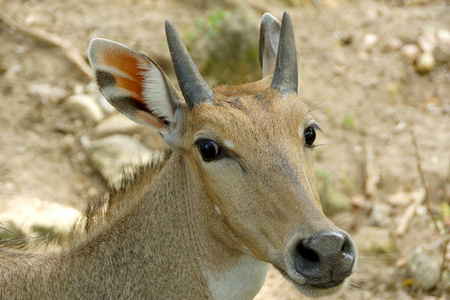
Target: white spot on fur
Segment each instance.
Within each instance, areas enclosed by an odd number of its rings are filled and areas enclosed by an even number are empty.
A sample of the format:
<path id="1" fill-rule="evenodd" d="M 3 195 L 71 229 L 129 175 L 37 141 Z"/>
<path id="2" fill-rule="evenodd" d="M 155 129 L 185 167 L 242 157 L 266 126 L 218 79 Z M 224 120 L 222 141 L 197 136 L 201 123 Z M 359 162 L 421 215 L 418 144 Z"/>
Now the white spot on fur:
<path id="1" fill-rule="evenodd" d="M 224 142 L 223 142 L 226 147 L 230 149 L 234 149 L 235 147 L 235 146 L 232 141 L 228 140 L 224 140 Z"/>
<path id="2" fill-rule="evenodd" d="M 235 264 L 226 270 L 220 273 L 214 273 L 209 270 L 204 270 L 203 273 L 213 297 L 212 298 L 217 300 L 226 299 L 253 299 L 261 288 L 265 280 L 270 264 L 257 260 L 247 255 L 243 255 L 236 260 Z"/>
<path id="3" fill-rule="evenodd" d="M 216 205 L 214 205 L 216 210 L 219 215 L 221 215 L 221 211 L 219 207 Z"/>

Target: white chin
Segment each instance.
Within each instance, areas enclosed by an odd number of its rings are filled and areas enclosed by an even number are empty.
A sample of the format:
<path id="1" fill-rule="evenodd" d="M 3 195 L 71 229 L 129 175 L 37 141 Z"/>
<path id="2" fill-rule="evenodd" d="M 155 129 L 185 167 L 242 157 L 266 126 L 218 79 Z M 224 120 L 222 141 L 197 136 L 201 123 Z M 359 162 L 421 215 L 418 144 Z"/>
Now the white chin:
<path id="1" fill-rule="evenodd" d="M 299 285 L 301 284 L 293 283 L 297 290 L 299 291 L 306 296 L 312 298 L 328 296 L 332 295 L 340 291 L 344 285 L 344 282 L 340 284 L 339 285 L 328 288 L 317 287 L 305 284 Z"/>

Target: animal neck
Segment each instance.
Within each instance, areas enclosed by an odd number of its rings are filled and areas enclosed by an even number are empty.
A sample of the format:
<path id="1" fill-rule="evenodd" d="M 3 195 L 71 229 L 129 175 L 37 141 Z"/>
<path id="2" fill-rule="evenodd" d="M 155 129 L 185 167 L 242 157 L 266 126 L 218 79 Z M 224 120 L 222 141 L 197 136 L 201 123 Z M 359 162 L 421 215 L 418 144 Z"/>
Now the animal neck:
<path id="1" fill-rule="evenodd" d="M 198 250 L 197 254 L 198 262 L 202 269 L 202 273 L 210 291 L 214 299 L 253 299 L 264 283 L 268 269 L 270 265 L 268 263 L 262 262 L 245 254 L 242 247 L 233 233 L 227 225 L 226 218 L 215 204 L 214 195 L 209 195 L 206 190 L 203 184 L 205 178 L 202 178 L 195 165 L 187 159 L 184 164 L 186 165 L 187 183 L 189 187 L 188 209 L 192 238 L 195 242 Z"/>
<path id="2" fill-rule="evenodd" d="M 51 251 L 47 248 L 18 249 L 0 248 L 0 268 L 2 275 L 0 282 L 0 298 L 8 299 L 37 297 L 66 298 L 124 298 L 139 297 L 170 299 L 180 298 L 199 299 L 215 299 L 230 298 L 230 291 L 236 293 L 231 299 L 252 299 L 263 283 L 267 269 L 266 265 L 229 247 L 230 238 L 225 235 L 225 229 L 201 184 L 198 175 L 182 156 L 173 153 L 159 170 L 141 175 L 113 196 L 121 199 L 111 199 L 98 205 L 96 210 L 107 209 L 104 213 L 93 211 L 85 215 L 84 226 L 79 226 L 69 237 L 77 240 L 66 245 L 58 251 Z"/>

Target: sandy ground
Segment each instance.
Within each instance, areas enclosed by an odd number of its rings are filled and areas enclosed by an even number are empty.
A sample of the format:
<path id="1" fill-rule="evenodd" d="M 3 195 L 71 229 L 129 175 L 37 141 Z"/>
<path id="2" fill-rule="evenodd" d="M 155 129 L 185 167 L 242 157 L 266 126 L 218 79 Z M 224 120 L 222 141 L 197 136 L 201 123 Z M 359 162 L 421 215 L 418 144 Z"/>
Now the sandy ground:
<path id="1" fill-rule="evenodd" d="M 331 175 L 334 188 L 352 198 L 356 204 L 350 212 L 333 217 L 335 222 L 355 236 L 366 226 L 374 203 L 388 203 L 397 192 L 409 193 L 421 187 L 410 132 L 414 132 L 420 149 L 423 169 L 433 207 L 439 209 L 441 204 L 450 202 L 447 189 L 450 161 L 450 85 L 448 51 L 429 73 L 417 74 L 414 63 L 405 58 L 400 49 L 403 45 L 416 44 L 423 34 L 450 28 L 449 10 L 444 1 L 350 1 L 328 0 L 317 6 L 308 1 L 240 1 L 238 7 L 235 1 L 181 1 L 97 0 L 76 2 L 63 0 L 26 1 L 0 1 L 0 10 L 23 24 L 51 32 L 71 42 L 85 57 L 90 39 L 100 37 L 112 39 L 144 53 L 158 62 L 175 83 L 164 35 L 164 21 L 171 18 L 178 28 L 187 28 L 215 9 L 242 10 L 257 21 L 266 10 L 280 19 L 284 10 L 289 10 L 293 18 L 297 43 L 302 59 L 301 98 L 311 107 L 324 132 L 320 138 L 325 145 L 316 150 L 316 169 Z M 89 89 L 90 80 L 65 58 L 61 50 L 21 34 L 0 21 L 0 212 L 13 204 L 24 205 L 33 199 L 49 201 L 81 209 L 89 199 L 104 192 L 107 187 L 102 177 L 89 166 L 81 142 L 84 137 L 90 137 L 94 124 L 81 118 L 65 106 L 64 98 L 78 91 Z M 337 298 L 349 299 L 418 299 L 427 295 L 436 295 L 436 290 L 428 292 L 403 284 L 408 275 L 404 266 L 394 264 L 417 246 L 424 246 L 439 258 L 438 238 L 425 213 L 412 220 L 408 235 L 394 238 L 398 248 L 391 253 L 362 255 L 359 269 L 352 284 Z M 302 297 L 272 270 L 258 299 L 298 299 Z M 380 179 L 374 196 L 369 201 L 364 197 L 367 149 L 373 149 L 373 165 Z M 386 228 L 393 232 L 400 217 L 408 204 L 393 206 Z M 151 147 L 152 143 L 144 139 L 143 143 Z"/>

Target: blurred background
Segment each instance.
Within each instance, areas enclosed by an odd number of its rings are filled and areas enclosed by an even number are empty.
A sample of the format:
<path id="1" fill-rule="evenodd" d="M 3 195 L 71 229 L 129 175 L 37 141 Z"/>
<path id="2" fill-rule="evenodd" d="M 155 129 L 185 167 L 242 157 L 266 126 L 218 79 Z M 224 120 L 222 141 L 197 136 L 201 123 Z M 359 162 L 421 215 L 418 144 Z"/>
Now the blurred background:
<path id="1" fill-rule="evenodd" d="M 86 0 L 80 1 L 58 0 L 0 1 L 0 219 L 10 230 L 0 231 L 0 239 L 16 235 L 55 236 L 72 222 L 87 202 L 105 193 L 109 181 L 117 185 L 123 170 L 146 162 L 166 149 L 158 134 L 135 124 L 117 113 L 100 95 L 86 65 L 88 43 L 92 38 L 101 37 L 119 42 L 147 55 L 161 66 L 172 81 L 176 83 L 164 32 L 165 19 L 173 20 L 198 67 L 209 84 L 234 84 L 257 80 L 261 75 L 258 59 L 259 22 L 263 13 L 269 12 L 280 20 L 284 10 L 289 10 L 293 19 L 297 45 L 302 61 L 301 98 L 312 110 L 323 131 L 316 149 L 316 173 L 324 209 L 334 222 L 352 235 L 360 251 L 359 267 L 350 284 L 335 299 L 448 299 L 450 292 L 450 248 L 449 244 L 450 210 L 449 176 L 450 168 L 450 14 L 448 1 L 418 0 L 315 0 L 190 0 Z M 266 283 L 256 299 L 305 299 L 274 270 L 270 270 Z"/>

